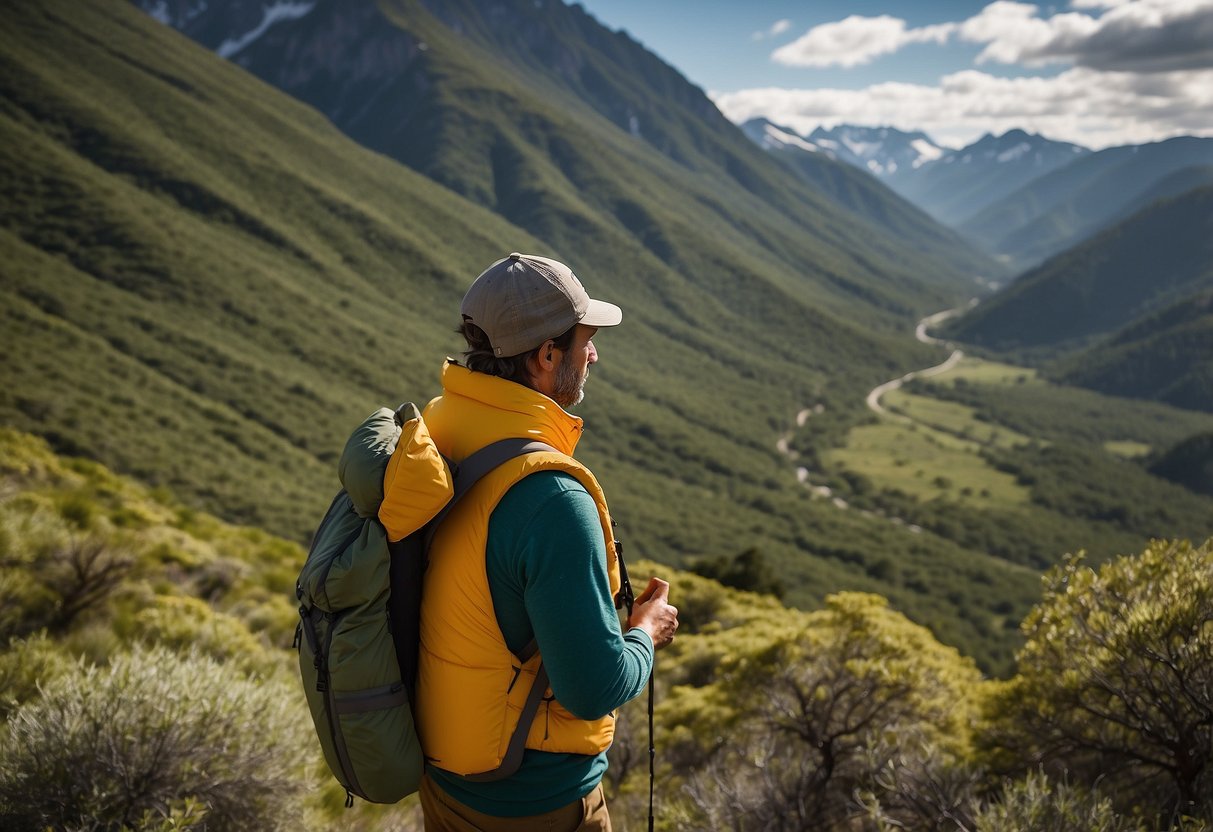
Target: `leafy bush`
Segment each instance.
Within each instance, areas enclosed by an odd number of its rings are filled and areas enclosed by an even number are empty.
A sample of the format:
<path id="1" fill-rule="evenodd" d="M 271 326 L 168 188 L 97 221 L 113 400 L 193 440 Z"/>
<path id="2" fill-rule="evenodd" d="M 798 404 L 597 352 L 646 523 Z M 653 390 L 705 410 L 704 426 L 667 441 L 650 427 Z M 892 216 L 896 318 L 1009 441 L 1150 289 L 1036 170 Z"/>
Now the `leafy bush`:
<path id="1" fill-rule="evenodd" d="M 81 663 L 73 671 L 47 683 L 41 698 L 21 705 L 13 714 L 0 745 L 0 826 L 11 829 L 117 830 L 129 827 L 175 828 L 157 823 L 177 815 L 182 824 L 199 813 L 186 802 L 192 799 L 204 808 L 207 828 L 275 830 L 301 828 L 300 798 L 308 785 L 299 767 L 311 745 L 300 729 L 308 725 L 296 692 L 277 680 L 245 677 L 197 653 L 182 657 L 162 647 L 116 656 L 107 669 Z"/>
<path id="2" fill-rule="evenodd" d="M 999 799 L 981 808 L 975 813 L 974 824 L 976 832 L 1143 832 L 1145 828 L 1134 821 L 1119 815 L 1113 809 L 1110 800 L 1065 782 L 1053 782 L 1043 773 L 1031 772 L 1024 779 L 1007 783 Z"/>
<path id="3" fill-rule="evenodd" d="M 1082 555 L 1072 556 L 1046 576 L 1044 596 L 1022 625 L 1028 640 L 1018 659 L 1018 676 L 998 688 L 990 703 L 994 726 L 985 741 L 995 759 L 1030 770 L 1043 764 L 1047 771 L 1067 771 L 1087 784 L 1102 780 L 1117 806 L 1165 816 L 1202 815 L 1213 803 L 1213 588 L 1213 540 L 1196 547 L 1186 542 L 1155 541 L 1139 556 L 1117 558 L 1095 571 L 1083 564 Z"/>
<path id="4" fill-rule="evenodd" d="M 744 657 L 729 675 L 732 695 L 742 701 L 745 712 L 726 747 L 691 777 L 687 787 L 696 827 L 747 830 L 822 830 L 844 828 L 859 813 L 855 794 L 879 786 L 872 778 L 894 760 L 902 744 L 929 744 L 939 759 L 946 760 L 967 752 L 972 705 L 969 698 L 980 677 L 972 663 L 935 641 L 931 634 L 890 609 L 882 597 L 846 592 L 827 598 L 827 609 L 807 615 L 808 627 L 790 639 L 781 639 L 760 654 Z"/>
<path id="5" fill-rule="evenodd" d="M 220 661 L 230 662 L 247 671 L 269 670 L 274 659 L 240 619 L 213 609 L 205 601 L 187 596 L 157 596 L 152 605 L 141 610 L 135 615 L 133 637 L 173 648 L 182 652 L 192 649 Z"/>
<path id="6" fill-rule="evenodd" d="M 783 598 L 786 588 L 776 571 L 757 548 L 749 547 L 735 557 L 719 556 L 699 562 L 692 567 L 696 573 L 715 580 L 724 585 L 743 590 L 773 595 L 778 598 Z"/>
<path id="7" fill-rule="evenodd" d="M 16 708 L 27 701 L 37 698 L 40 685 L 70 670 L 72 663 L 70 659 L 46 634 L 42 633 L 23 640 L 15 639 L 9 642 L 6 649 L 0 649 L 0 720 L 7 719 Z"/>
<path id="8" fill-rule="evenodd" d="M 0 520 L 0 570 L 6 588 L 0 592 L 0 638 L 23 636 L 43 628 L 55 633 L 65 632 L 81 618 L 104 603 L 132 570 L 134 561 L 115 535 L 101 530 L 80 531 L 76 528 L 80 514 L 92 511 L 92 504 L 77 494 L 58 508 L 71 508 L 67 517 L 41 506 L 28 505 L 18 501 L 4 505 Z"/>

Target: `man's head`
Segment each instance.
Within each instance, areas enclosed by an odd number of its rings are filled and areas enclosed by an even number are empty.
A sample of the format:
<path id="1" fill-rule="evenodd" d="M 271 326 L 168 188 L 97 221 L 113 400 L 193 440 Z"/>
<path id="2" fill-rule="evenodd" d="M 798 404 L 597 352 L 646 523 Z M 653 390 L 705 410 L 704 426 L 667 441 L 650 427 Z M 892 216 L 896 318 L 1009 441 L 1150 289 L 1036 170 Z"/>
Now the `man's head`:
<path id="1" fill-rule="evenodd" d="M 469 369 L 514 380 L 548 395 L 565 407 L 580 403 L 587 367 L 598 359 L 591 337 L 599 327 L 618 325 L 623 315 L 618 306 L 590 298 L 573 272 L 564 264 L 542 257 L 514 253 L 488 267 L 469 288 L 461 307 L 463 323 L 461 330 L 467 341 L 466 362 Z"/>

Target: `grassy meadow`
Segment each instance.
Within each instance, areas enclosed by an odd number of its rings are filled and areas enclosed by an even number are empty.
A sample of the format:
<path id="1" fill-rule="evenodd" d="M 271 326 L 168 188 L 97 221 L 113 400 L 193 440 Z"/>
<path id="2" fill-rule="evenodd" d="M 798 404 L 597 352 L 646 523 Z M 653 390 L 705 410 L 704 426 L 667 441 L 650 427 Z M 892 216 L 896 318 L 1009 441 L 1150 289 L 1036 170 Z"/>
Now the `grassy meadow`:
<path id="1" fill-rule="evenodd" d="M 1047 382 L 1030 369 L 968 356 L 951 369 L 886 393 L 881 402 L 887 412 L 849 430 L 844 439 L 821 456 L 821 470 L 809 472 L 810 482 L 823 479 L 841 486 L 844 502 L 956 538 L 1036 569 L 1047 565 L 1051 549 L 1084 550 L 1098 561 L 1129 550 L 1135 537 L 1162 537 L 1176 527 L 1198 537 L 1208 531 L 1207 498 L 1148 476 L 1141 463 L 1152 454 L 1213 428 L 1213 416 L 1154 403 L 1121 399 Z M 1006 529 L 1019 526 L 1014 545 Z"/>

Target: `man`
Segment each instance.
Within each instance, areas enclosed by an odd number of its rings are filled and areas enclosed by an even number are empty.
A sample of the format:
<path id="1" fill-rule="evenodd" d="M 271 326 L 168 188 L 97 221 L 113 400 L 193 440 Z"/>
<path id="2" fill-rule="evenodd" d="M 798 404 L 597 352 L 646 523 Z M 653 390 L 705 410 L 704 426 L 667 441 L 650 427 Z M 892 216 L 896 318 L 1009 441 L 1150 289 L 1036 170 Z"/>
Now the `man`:
<path id="1" fill-rule="evenodd" d="M 621 578 L 606 501 L 594 476 L 572 457 L 584 423 L 564 409 L 581 402 L 589 367 L 599 359 L 592 339 L 599 328 L 619 325 L 623 315 L 617 306 L 590 298 L 570 268 L 551 259 L 515 253 L 489 267 L 470 287 L 461 305 L 466 366 L 449 361 L 443 371 L 444 394 L 428 405 L 423 418 L 438 449 L 456 463 L 495 440 L 514 437 L 537 439 L 556 449 L 515 458 L 483 477 L 455 507 L 434 535 L 424 584 L 417 698 L 418 727 L 429 766 L 420 792 L 428 830 L 610 830 L 610 822 L 600 784 L 614 730 L 614 710 L 643 691 L 652 670 L 653 652 L 671 642 L 677 626 L 677 610 L 668 603 L 668 584 L 654 577 L 637 600 L 624 633 L 615 606 Z"/>

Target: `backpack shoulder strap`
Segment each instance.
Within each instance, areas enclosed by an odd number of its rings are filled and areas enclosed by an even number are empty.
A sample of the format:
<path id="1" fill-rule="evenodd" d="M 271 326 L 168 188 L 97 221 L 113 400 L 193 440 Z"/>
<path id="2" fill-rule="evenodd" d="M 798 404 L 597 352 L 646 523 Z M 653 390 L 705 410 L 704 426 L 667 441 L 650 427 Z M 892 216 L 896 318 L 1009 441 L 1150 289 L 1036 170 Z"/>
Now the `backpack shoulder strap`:
<path id="1" fill-rule="evenodd" d="M 492 443 L 470 455 L 454 469 L 454 496 L 431 522 L 426 531 L 425 546 L 427 550 L 436 529 L 453 506 L 484 476 L 509 460 L 528 453 L 541 452 L 560 453 L 557 449 L 547 443 L 519 438 L 509 438 Z M 528 733 L 549 684 L 546 668 L 541 663 L 537 669 L 537 674 L 524 705 L 520 718 L 501 764 L 495 770 L 471 775 L 463 775 L 464 779 L 476 782 L 492 782 L 511 776 L 520 766 Z M 538 651 L 537 641 L 533 638 L 522 651 L 519 658 L 526 662 Z"/>
<path id="2" fill-rule="evenodd" d="M 427 551 L 437 528 L 450 511 L 475 483 L 492 471 L 509 460 L 525 454 L 537 452 L 559 452 L 553 446 L 539 441 L 520 438 L 507 438 L 492 443 L 476 451 L 454 467 L 454 485 L 452 498 L 429 523 L 425 533 L 425 547 Z"/>

